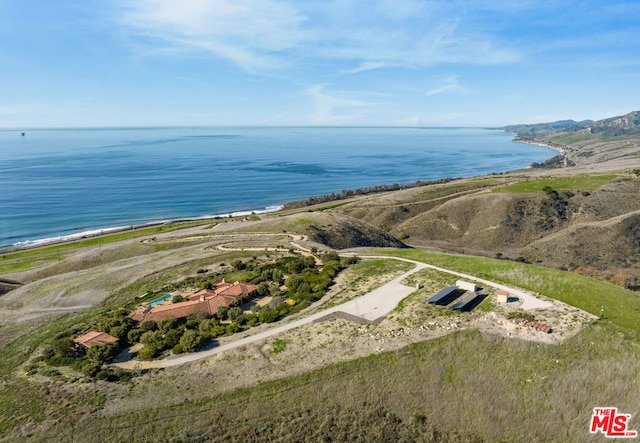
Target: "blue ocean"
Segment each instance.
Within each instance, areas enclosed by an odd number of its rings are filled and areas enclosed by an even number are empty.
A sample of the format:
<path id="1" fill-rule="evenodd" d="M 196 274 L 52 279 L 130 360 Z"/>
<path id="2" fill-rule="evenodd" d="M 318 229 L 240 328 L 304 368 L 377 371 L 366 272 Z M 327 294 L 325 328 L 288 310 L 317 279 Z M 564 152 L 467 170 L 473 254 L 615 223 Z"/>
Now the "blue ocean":
<path id="1" fill-rule="evenodd" d="M 0 130 L 0 247 L 27 245 L 41 240 L 72 236 L 108 228 L 272 208 L 293 200 L 370 186 L 470 176 L 523 168 L 554 156 L 555 152 L 543 147 L 515 143 L 503 131 L 463 128 L 280 127 L 180 127 L 171 128 L 55 129 L 22 131 Z"/>

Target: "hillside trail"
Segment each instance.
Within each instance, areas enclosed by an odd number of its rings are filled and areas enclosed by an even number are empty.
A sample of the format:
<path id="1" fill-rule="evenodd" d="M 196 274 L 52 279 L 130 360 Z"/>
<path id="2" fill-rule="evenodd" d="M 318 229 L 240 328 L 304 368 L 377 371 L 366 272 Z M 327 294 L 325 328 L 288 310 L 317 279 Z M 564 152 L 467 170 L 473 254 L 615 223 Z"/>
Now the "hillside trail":
<path id="1" fill-rule="evenodd" d="M 603 228 L 611 226 L 621 222 L 626 219 L 633 216 L 640 215 L 640 210 L 637 210 L 602 220 L 578 222 L 568 227 L 552 233 L 532 242 L 529 246 L 539 243 L 544 243 L 548 241 L 553 240 L 561 236 L 567 235 L 567 232 L 574 232 L 582 228 L 590 227 Z"/>

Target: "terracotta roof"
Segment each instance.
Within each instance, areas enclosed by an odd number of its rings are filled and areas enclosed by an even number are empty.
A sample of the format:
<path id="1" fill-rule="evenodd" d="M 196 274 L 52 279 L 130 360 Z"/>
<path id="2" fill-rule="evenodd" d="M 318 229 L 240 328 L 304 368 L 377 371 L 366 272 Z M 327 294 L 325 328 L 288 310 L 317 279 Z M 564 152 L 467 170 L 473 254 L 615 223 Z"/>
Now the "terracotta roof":
<path id="1" fill-rule="evenodd" d="M 188 300 L 192 301 L 195 300 L 199 300 L 201 296 L 205 296 L 205 299 L 216 295 L 215 291 L 211 289 L 204 289 L 188 297 Z"/>
<path id="2" fill-rule="evenodd" d="M 199 300 L 203 295 L 206 300 L 207 299 L 220 295 L 234 297 L 236 300 L 252 294 L 257 289 L 257 285 L 237 281 L 233 283 L 225 283 L 227 282 L 218 283 L 215 290 L 209 289 L 204 289 L 188 297 L 189 300 Z"/>
<path id="3" fill-rule="evenodd" d="M 257 285 L 237 281 L 232 284 L 224 282 L 217 284 L 215 290 L 208 289 L 204 289 L 188 297 L 188 301 L 149 308 L 141 308 L 129 314 L 129 317 L 133 319 L 138 325 L 147 320 L 161 321 L 164 318 L 183 318 L 197 312 L 205 312 L 215 315 L 219 306 L 229 306 L 235 301 L 251 294 L 257 289 Z M 200 299 L 204 296 L 204 300 Z"/>
<path id="4" fill-rule="evenodd" d="M 88 348 L 95 345 L 101 345 L 107 343 L 115 343 L 119 341 L 119 339 L 105 332 L 100 332 L 92 331 L 88 333 L 74 339 L 74 342 Z"/>
<path id="5" fill-rule="evenodd" d="M 215 292 L 221 295 L 228 295 L 233 296 L 239 298 L 249 295 L 257 289 L 257 285 L 237 281 L 232 284 L 228 283 L 221 283 L 216 286 L 216 290 Z"/>
<path id="6" fill-rule="evenodd" d="M 507 291 L 503 290 L 499 290 L 497 293 L 497 295 L 509 295 L 511 294 Z"/>

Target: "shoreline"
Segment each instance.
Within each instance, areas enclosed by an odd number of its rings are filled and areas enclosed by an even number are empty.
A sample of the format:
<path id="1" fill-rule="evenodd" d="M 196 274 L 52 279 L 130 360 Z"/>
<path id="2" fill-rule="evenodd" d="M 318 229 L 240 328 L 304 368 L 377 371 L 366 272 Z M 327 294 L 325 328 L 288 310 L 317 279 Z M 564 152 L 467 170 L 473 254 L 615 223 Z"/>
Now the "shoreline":
<path id="1" fill-rule="evenodd" d="M 195 217 L 189 217 L 166 220 L 151 221 L 145 223 L 128 225 L 113 227 L 99 228 L 60 236 L 17 242 L 11 245 L 0 246 L 0 252 L 5 253 L 11 253 L 71 242 L 76 241 L 129 231 L 133 231 L 157 226 L 168 225 L 179 223 L 203 221 L 246 216 L 274 213 L 283 209 L 285 205 L 274 205 L 261 209 L 238 211 L 219 214 L 206 215 Z"/>
<path id="2" fill-rule="evenodd" d="M 570 151 L 570 146 L 562 144 L 553 142 L 548 142 L 520 136 L 513 132 L 513 137 L 512 142 L 540 146 L 548 148 L 560 153 L 562 155 L 568 155 Z"/>
<path id="3" fill-rule="evenodd" d="M 223 213 L 163 220 L 155 220 L 142 223 L 112 227 L 98 228 L 50 237 L 19 241 L 12 244 L 0 245 L 0 253 L 11 253 L 82 240 L 112 234 L 158 226 L 187 222 L 192 222 L 253 215 L 273 213 L 285 209 L 288 204 L 303 200 L 291 201 L 281 204 L 266 207 L 262 209 L 247 210 Z M 516 134 L 512 133 L 513 137 L 510 142 L 536 145 L 550 149 L 565 155 L 567 147 L 563 145 L 523 138 Z M 442 178 L 438 180 L 458 180 L 471 177 Z M 510 169 L 498 173 L 509 173 L 523 169 Z M 308 196 L 307 199 L 319 196 Z"/>

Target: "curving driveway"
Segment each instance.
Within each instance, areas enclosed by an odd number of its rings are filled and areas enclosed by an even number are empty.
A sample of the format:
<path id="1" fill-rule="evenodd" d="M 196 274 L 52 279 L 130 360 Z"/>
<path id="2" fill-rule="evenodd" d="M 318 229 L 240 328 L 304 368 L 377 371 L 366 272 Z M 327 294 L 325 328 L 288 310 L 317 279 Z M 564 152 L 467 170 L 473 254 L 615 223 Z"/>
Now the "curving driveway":
<path id="1" fill-rule="evenodd" d="M 355 316 L 371 322 L 381 318 L 393 310 L 401 300 L 416 290 L 414 287 L 410 287 L 401 283 L 407 277 L 423 269 L 428 268 L 478 282 L 491 287 L 508 291 L 512 294 L 518 296 L 523 302 L 521 308 L 527 310 L 543 308 L 551 306 L 550 302 L 542 301 L 523 291 L 466 274 L 449 270 L 417 261 L 395 257 L 383 256 L 359 256 L 363 258 L 374 258 L 393 259 L 413 263 L 415 267 L 374 290 L 355 299 L 294 321 L 279 325 L 251 336 L 218 346 L 212 349 L 184 355 L 172 355 L 163 360 L 146 362 L 129 361 L 115 364 L 117 366 L 129 369 L 144 368 L 163 368 L 175 366 L 209 357 L 216 354 L 242 346 L 261 341 L 273 336 L 318 320 L 336 312 L 341 312 Z"/>

